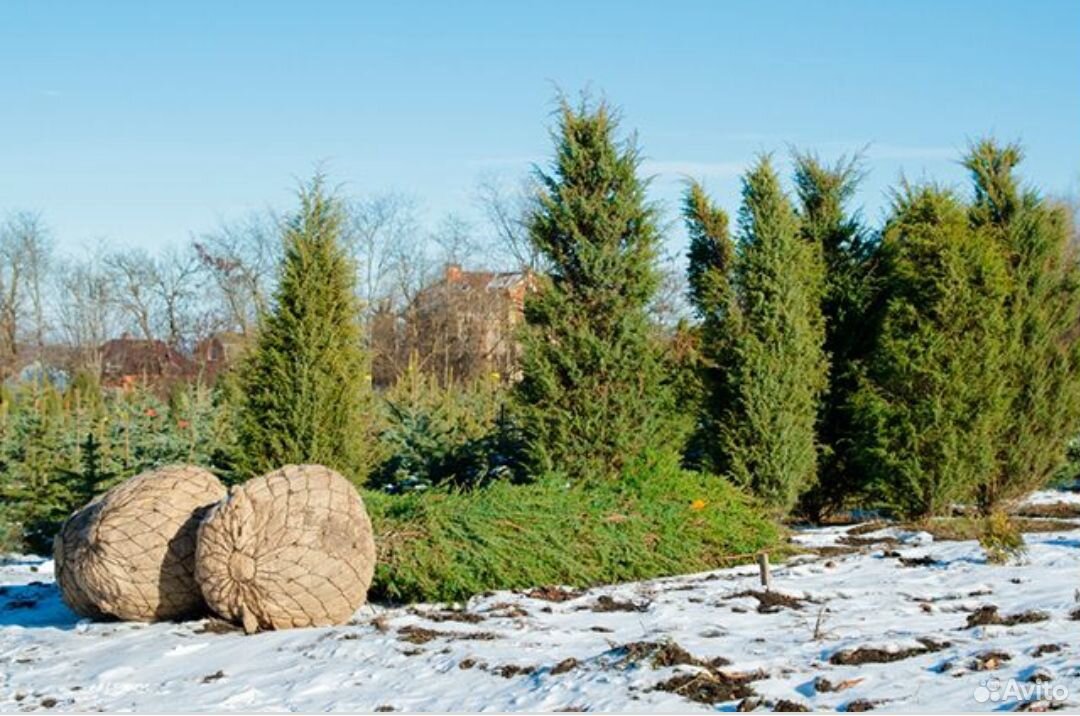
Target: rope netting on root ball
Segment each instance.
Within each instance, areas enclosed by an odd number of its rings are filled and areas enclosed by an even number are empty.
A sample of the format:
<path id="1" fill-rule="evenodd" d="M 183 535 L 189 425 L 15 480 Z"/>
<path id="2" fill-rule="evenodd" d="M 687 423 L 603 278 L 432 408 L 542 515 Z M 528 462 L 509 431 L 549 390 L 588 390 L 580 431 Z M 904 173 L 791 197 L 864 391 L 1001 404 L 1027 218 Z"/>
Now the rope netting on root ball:
<path id="1" fill-rule="evenodd" d="M 225 488 L 212 473 L 194 466 L 175 465 L 141 473 L 102 494 L 67 519 L 54 541 L 55 572 L 63 600 L 79 615 L 92 618 L 114 617 L 125 620 L 147 621 L 179 619 L 205 612 L 205 604 L 194 578 L 194 557 L 198 525 L 209 508 L 225 496 Z"/>
<path id="2" fill-rule="evenodd" d="M 212 509 L 201 524 L 196 555 L 196 576 L 208 605 L 221 616 L 242 624 L 248 633 L 264 629 L 335 625 L 347 622 L 365 601 L 375 566 L 376 553 L 371 524 L 363 503 L 355 488 L 340 474 L 319 465 L 292 465 L 232 488 L 228 497 Z"/>

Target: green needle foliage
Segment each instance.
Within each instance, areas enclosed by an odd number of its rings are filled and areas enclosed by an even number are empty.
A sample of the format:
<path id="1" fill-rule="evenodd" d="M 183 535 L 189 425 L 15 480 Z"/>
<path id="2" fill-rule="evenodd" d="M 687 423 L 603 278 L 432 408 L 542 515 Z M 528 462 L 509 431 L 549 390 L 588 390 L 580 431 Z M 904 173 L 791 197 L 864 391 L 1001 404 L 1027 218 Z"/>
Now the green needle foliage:
<path id="1" fill-rule="evenodd" d="M 972 227 L 1001 250 L 1008 266 L 1008 293 L 1006 299 L 1006 358 L 1000 380 L 1010 388 L 1008 418 L 996 440 L 996 463 L 980 480 L 977 498 L 984 515 L 1046 484 L 1065 461 L 1068 439 L 1080 421 L 1080 283 L 1075 247 L 1070 246 L 1070 221 L 1065 208 L 1049 203 L 1033 191 L 1021 189 L 1014 172 L 1023 155 L 1017 145 L 1000 146 L 990 139 L 974 144 L 964 161 L 974 180 L 975 194 L 969 214 Z"/>
<path id="2" fill-rule="evenodd" d="M 300 208 L 284 225 L 284 256 L 272 311 L 262 319 L 257 345 L 241 368 L 239 378 L 241 404 L 238 412 L 236 469 L 242 477 L 263 473 L 289 463 L 321 463 L 359 482 L 366 478 L 374 455 L 371 449 L 369 362 L 364 346 L 354 285 L 355 272 L 341 239 L 345 219 L 341 203 L 327 192 L 322 176 L 317 176 L 299 192 Z"/>
<path id="3" fill-rule="evenodd" d="M 820 458 L 817 484 L 802 497 L 799 510 L 818 521 L 829 511 L 840 507 L 862 488 L 862 473 L 851 465 L 853 434 L 850 411 L 851 396 L 857 385 L 857 362 L 865 356 L 871 345 L 865 326 L 866 311 L 872 297 L 871 269 L 874 256 L 874 246 L 858 216 L 847 209 L 862 176 L 858 158 L 840 160 L 833 166 L 824 165 L 813 153 L 796 153 L 795 158 L 795 181 L 801 230 L 804 240 L 821 247 L 826 268 L 822 310 L 825 326 L 825 350 L 830 360 L 829 382 L 820 404 L 818 427 Z"/>
<path id="4" fill-rule="evenodd" d="M 954 502 L 972 498 L 975 487 L 993 470 L 1008 402 L 1005 353 L 1007 268 L 998 248 L 970 227 L 966 207 L 949 191 L 930 186 L 904 186 L 895 198 L 893 210 L 883 233 L 881 251 L 882 285 L 876 317 L 876 341 L 853 405 L 858 436 L 858 457 L 876 496 L 897 515 L 914 518 L 945 513 Z"/>
<path id="5" fill-rule="evenodd" d="M 826 382 L 827 361 L 822 347 L 825 337 L 821 310 L 824 274 L 821 246 L 802 237 L 795 213 L 767 157 L 760 160 L 743 179 L 743 203 L 739 214 L 737 243 L 728 238 L 726 216 L 710 206 L 700 186 L 692 185 L 683 204 L 691 239 L 689 278 L 691 298 L 704 322 L 702 349 L 708 392 L 702 424 L 712 469 L 751 490 L 780 515 L 789 511 L 800 494 L 814 483 L 816 471 L 815 425 L 819 399 Z"/>
<path id="6" fill-rule="evenodd" d="M 557 470 L 574 479 L 615 477 L 626 463 L 647 454 L 681 450 L 681 424 L 674 418 L 673 395 L 659 338 L 646 310 L 661 281 L 656 263 L 659 238 L 653 208 L 645 202 L 646 183 L 638 178 L 639 154 L 633 140 L 616 140 L 617 122 L 607 104 L 574 106 L 562 101 L 552 173 L 539 172 L 542 191 L 529 228 L 530 240 L 551 269 L 543 286 L 526 300 L 522 367 L 523 379 L 515 388 L 516 412 L 527 437 L 529 454 L 536 470 Z"/>

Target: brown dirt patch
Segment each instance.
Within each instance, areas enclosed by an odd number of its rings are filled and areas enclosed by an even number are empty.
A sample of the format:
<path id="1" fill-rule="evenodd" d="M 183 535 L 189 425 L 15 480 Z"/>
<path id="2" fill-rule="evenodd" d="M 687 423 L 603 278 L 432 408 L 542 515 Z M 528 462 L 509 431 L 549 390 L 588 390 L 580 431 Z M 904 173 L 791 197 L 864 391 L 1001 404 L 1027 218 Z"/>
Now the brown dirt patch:
<path id="1" fill-rule="evenodd" d="M 829 662 L 835 665 L 859 665 L 869 663 L 888 663 L 942 650 L 950 646 L 949 642 L 939 642 L 929 639 L 921 638 L 917 640 L 921 646 L 892 651 L 874 647 L 860 647 L 838 651 L 831 656 Z"/>
<path id="2" fill-rule="evenodd" d="M 445 638 L 451 640 L 493 640 L 499 638 L 498 635 L 488 632 L 459 632 L 434 630 L 412 625 L 400 628 L 397 633 L 399 641 L 415 644 L 423 644 L 438 638 Z"/>
<path id="3" fill-rule="evenodd" d="M 592 611 L 600 613 L 613 612 L 637 612 L 639 613 L 647 611 L 650 603 L 646 602 L 637 603 L 630 601 L 623 601 L 617 600 L 607 595 L 601 595 L 594 604 L 587 608 Z"/>
<path id="4" fill-rule="evenodd" d="M 1048 620 L 1050 615 L 1040 611 L 1031 610 L 1006 616 L 1000 615 L 997 607 L 993 605 L 986 605 L 981 607 L 967 617 L 966 628 L 970 629 L 977 626 L 988 625 L 1014 626 L 1020 624 L 1035 623 Z"/>
<path id="5" fill-rule="evenodd" d="M 753 590 L 747 590 L 724 597 L 730 599 L 746 597 L 754 597 L 758 602 L 757 611 L 761 613 L 774 613 L 783 608 L 801 609 L 805 600 L 775 591 Z"/>
<path id="6" fill-rule="evenodd" d="M 575 590 L 571 590 L 556 586 L 545 586 L 530 590 L 524 593 L 526 597 L 553 602 L 563 602 L 575 599 L 583 596 L 584 592 Z"/>

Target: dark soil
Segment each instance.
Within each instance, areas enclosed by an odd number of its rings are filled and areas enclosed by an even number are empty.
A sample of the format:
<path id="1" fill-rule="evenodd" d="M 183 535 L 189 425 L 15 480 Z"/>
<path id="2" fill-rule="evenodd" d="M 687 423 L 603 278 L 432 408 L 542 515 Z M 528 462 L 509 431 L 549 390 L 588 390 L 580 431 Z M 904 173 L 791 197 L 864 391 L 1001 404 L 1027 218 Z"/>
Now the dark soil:
<path id="1" fill-rule="evenodd" d="M 1067 519 L 1080 518 L 1080 505 L 1063 502 L 1035 505 L 1027 505 L 1019 508 L 1014 514 L 1022 517 L 1037 518 L 1048 518 Z"/>
<path id="2" fill-rule="evenodd" d="M 714 671 L 726 666 L 730 665 L 730 661 L 722 657 L 717 657 L 707 660 L 694 656 L 675 642 L 660 642 L 640 641 L 625 644 L 618 648 L 624 655 L 614 664 L 618 667 L 623 668 L 631 665 L 635 665 L 648 659 L 650 664 L 654 668 L 661 668 L 681 665 L 696 666 Z"/>
<path id="3" fill-rule="evenodd" d="M 564 602 L 581 597 L 584 593 L 580 591 L 569 590 L 556 586 L 545 586 L 525 592 L 525 596 L 536 599 L 553 602 Z"/>
<path id="4" fill-rule="evenodd" d="M 225 677 L 225 673 L 220 670 L 202 677 L 201 682 L 205 684 L 214 682 L 219 680 Z"/>
<path id="5" fill-rule="evenodd" d="M 415 609 L 410 609 L 410 613 L 430 621 L 441 622 L 452 621 L 466 623 L 478 623 L 485 620 L 485 617 L 481 615 L 458 610 L 424 611 Z"/>
<path id="6" fill-rule="evenodd" d="M 844 707 L 844 712 L 864 712 L 874 710 L 880 702 L 867 699 L 857 699 L 847 703 Z"/>
<path id="7" fill-rule="evenodd" d="M 971 628 L 984 625 L 993 625 L 1014 626 L 1020 624 L 1034 623 L 1049 620 L 1049 615 L 1042 611 L 1031 610 L 1006 616 L 999 615 L 998 607 L 992 605 L 984 605 L 968 616 L 965 628 Z"/>
<path id="8" fill-rule="evenodd" d="M 801 609 L 805 601 L 795 597 L 774 591 L 754 590 L 746 590 L 725 597 L 725 599 L 752 597 L 758 601 L 757 612 L 762 613 L 774 613 L 783 608 Z"/>
<path id="9" fill-rule="evenodd" d="M 225 620 L 211 617 L 205 620 L 197 627 L 193 631 L 194 634 L 222 634 L 242 631 L 242 627 Z"/>
<path id="10" fill-rule="evenodd" d="M 929 639 L 919 638 L 922 646 L 892 651 L 871 647 L 859 647 L 855 649 L 842 650 L 833 654 L 828 661 L 835 665 L 859 665 L 869 663 L 888 663 L 942 650 L 951 645 L 947 642 L 936 642 Z"/>
<path id="11" fill-rule="evenodd" d="M 998 650 L 989 650 L 976 655 L 969 667 L 975 671 L 984 671 L 995 670 L 1000 667 L 1003 663 L 1011 660 L 1011 655 L 1005 652 Z"/>
<path id="12" fill-rule="evenodd" d="M 737 699 L 745 699 L 754 695 L 753 689 L 748 686 L 746 681 L 727 677 L 719 673 L 703 672 L 696 674 L 679 674 L 656 685 L 653 690 L 677 694 L 697 703 L 710 705 Z"/>
<path id="13" fill-rule="evenodd" d="M 451 640 L 493 640 L 499 638 L 496 634 L 488 632 L 452 632 L 432 630 L 413 625 L 400 628 L 397 633 L 400 641 L 416 644 L 423 644 L 438 638 L 445 638 Z"/>
<path id="14" fill-rule="evenodd" d="M 791 713 L 798 712 L 808 712 L 812 710 L 809 707 L 801 703 L 785 699 L 779 699 L 773 706 L 773 712 L 780 712 Z"/>
<path id="15" fill-rule="evenodd" d="M 1034 649 L 1032 654 L 1033 658 L 1038 658 L 1046 654 L 1053 653 L 1059 653 L 1062 649 L 1062 645 L 1058 644 L 1043 644 L 1038 646 Z"/>
<path id="16" fill-rule="evenodd" d="M 902 566 L 909 567 L 932 566 L 938 564 L 938 560 L 928 555 L 925 555 L 920 557 L 899 557 L 899 562 Z"/>
<path id="17" fill-rule="evenodd" d="M 529 675 L 535 672 L 536 666 L 505 665 L 494 669 L 493 672 L 504 678 L 510 678 L 521 675 Z"/>
<path id="18" fill-rule="evenodd" d="M 631 601 L 619 601 L 607 595 L 602 595 L 597 600 L 589 609 L 594 612 L 604 613 L 609 612 L 647 612 L 649 607 L 649 602 L 636 603 Z"/>
<path id="19" fill-rule="evenodd" d="M 578 661 L 572 657 L 564 659 L 551 668 L 550 674 L 557 675 L 565 673 L 575 669 L 578 665 Z"/>

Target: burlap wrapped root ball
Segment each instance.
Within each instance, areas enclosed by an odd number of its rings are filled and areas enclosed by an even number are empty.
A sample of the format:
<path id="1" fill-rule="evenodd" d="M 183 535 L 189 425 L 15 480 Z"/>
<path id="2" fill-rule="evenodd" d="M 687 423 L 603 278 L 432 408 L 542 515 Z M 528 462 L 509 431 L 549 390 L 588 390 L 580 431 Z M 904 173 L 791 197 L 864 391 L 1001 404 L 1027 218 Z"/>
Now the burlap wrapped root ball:
<path id="1" fill-rule="evenodd" d="M 67 519 L 54 541 L 55 574 L 64 600 L 78 615 L 93 618 L 111 616 L 125 620 L 147 621 L 179 619 L 205 612 L 205 605 L 194 577 L 194 557 L 198 526 L 206 512 L 226 495 L 225 488 L 213 474 L 198 467 L 177 465 L 144 472 L 110 489 Z"/>
<path id="2" fill-rule="evenodd" d="M 365 601 L 374 571 L 376 555 L 371 523 L 358 492 L 342 475 L 319 465 L 290 465 L 232 488 L 227 498 L 212 509 L 200 526 L 196 558 L 196 577 L 208 605 L 224 618 L 240 623 L 248 634 L 259 630 L 331 625 L 346 623 Z"/>

